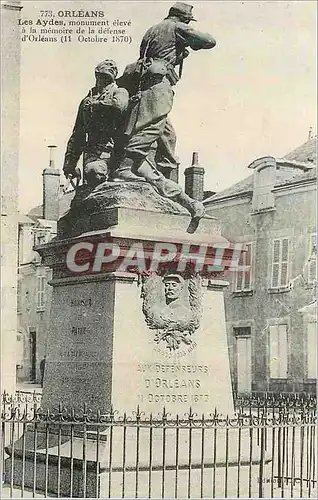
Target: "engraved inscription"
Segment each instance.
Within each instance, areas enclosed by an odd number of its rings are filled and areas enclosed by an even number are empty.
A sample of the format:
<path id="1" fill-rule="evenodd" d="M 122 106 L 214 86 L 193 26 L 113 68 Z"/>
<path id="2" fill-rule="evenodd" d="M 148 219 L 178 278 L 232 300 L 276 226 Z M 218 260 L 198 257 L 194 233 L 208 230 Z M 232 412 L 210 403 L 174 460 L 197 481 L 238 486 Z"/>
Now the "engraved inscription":
<path id="1" fill-rule="evenodd" d="M 72 349 L 74 348 L 72 348 L 65 350 L 61 350 L 60 355 L 61 358 L 75 359 L 88 360 L 94 360 L 98 357 L 99 353 L 97 352 L 90 352 L 86 350 L 82 350 L 78 348 Z"/>
<path id="2" fill-rule="evenodd" d="M 206 365 L 196 365 L 172 364 L 147 363 L 137 364 L 137 371 L 155 373 L 197 373 L 203 373 L 207 374 L 209 371 L 209 367 Z"/>
<path id="3" fill-rule="evenodd" d="M 139 395 L 138 398 L 140 402 L 146 401 L 149 403 L 179 403 L 190 404 L 202 402 L 208 403 L 209 399 L 209 394 L 158 394 L 150 393 L 146 395 Z"/>
<path id="4" fill-rule="evenodd" d="M 92 299 L 90 298 L 86 299 L 72 299 L 70 305 L 72 307 L 77 307 L 81 306 L 86 307 L 91 307 L 92 305 Z"/>
<path id="5" fill-rule="evenodd" d="M 88 334 L 88 329 L 85 327 L 72 327 L 71 333 L 73 334 L 71 335 L 79 336 Z"/>
<path id="6" fill-rule="evenodd" d="M 181 403 L 185 404 L 204 403 L 209 402 L 210 395 L 205 393 L 204 387 L 211 371 L 211 367 L 207 365 L 193 364 L 165 363 L 141 363 L 137 365 L 137 371 L 142 373 L 142 384 L 144 387 L 143 392 L 138 395 L 139 402 L 158 403 Z M 187 393 L 183 392 L 190 391 Z"/>

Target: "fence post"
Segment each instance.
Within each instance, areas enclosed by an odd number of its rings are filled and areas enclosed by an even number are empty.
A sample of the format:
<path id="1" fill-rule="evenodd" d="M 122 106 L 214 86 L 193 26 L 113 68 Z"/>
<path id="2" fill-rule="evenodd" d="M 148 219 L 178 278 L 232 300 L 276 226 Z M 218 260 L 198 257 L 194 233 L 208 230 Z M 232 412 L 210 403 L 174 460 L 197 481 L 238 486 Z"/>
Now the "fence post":
<path id="1" fill-rule="evenodd" d="M 281 455 L 281 439 L 282 425 L 281 427 L 282 421 L 282 417 L 281 408 L 279 408 L 279 421 L 278 432 L 277 451 L 277 483 L 279 488 L 281 488 L 282 484 L 282 475 L 281 468 L 282 464 Z"/>
<path id="2" fill-rule="evenodd" d="M 264 426 L 264 422 L 262 422 L 261 430 L 260 443 L 260 454 L 259 475 L 258 474 L 259 481 L 259 498 L 263 498 L 263 494 L 264 492 L 263 488 L 264 480 L 264 465 L 265 459 L 264 461 L 265 449 L 265 432 L 266 428 Z"/>

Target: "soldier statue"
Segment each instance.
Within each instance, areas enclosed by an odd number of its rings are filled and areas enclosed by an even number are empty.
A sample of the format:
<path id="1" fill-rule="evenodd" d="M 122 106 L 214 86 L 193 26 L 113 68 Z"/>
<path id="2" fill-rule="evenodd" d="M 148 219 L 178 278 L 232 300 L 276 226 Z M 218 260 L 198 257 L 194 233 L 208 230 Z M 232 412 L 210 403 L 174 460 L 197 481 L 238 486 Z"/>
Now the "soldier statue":
<path id="1" fill-rule="evenodd" d="M 126 133 L 131 135 L 125 150 L 130 156 L 136 154 L 147 156 L 149 150 L 153 145 L 153 137 L 157 138 L 157 150 L 154 158 L 158 169 L 163 172 L 176 168 L 178 164 L 175 154 L 176 136 L 173 126 L 167 116 L 172 107 L 173 99 L 173 93 L 170 87 L 175 85 L 181 77 L 184 59 L 189 55 L 188 47 L 195 51 L 203 49 L 212 49 L 216 44 L 215 39 L 208 33 L 202 33 L 189 26 L 190 21 L 195 21 L 192 12 L 193 6 L 178 2 L 170 8 L 167 18 L 148 29 L 143 37 L 140 47 L 140 58 L 138 62 L 128 65 L 118 83 L 129 91 L 130 97 L 141 91 L 141 81 L 146 73 L 151 74 L 153 79 L 163 76 L 168 83 L 165 92 L 157 87 L 157 92 L 153 88 L 151 99 L 147 99 L 145 95 L 141 95 L 141 101 L 149 102 L 136 103 Z M 178 74 L 174 69 L 179 66 Z"/>
<path id="2" fill-rule="evenodd" d="M 80 103 L 73 131 L 67 145 L 63 169 L 66 178 L 75 178 L 80 176 L 80 170 L 76 168 L 77 164 L 83 152 L 83 176 L 86 183 L 93 187 L 107 180 L 114 147 L 120 142 L 120 136 L 123 131 L 123 122 L 129 99 L 127 90 L 118 87 L 115 81 L 118 71 L 116 64 L 113 60 L 104 60 L 95 69 L 96 84 L 89 92 L 87 96 Z"/>
<path id="3" fill-rule="evenodd" d="M 194 20 L 192 13 L 193 6 L 178 2 L 169 10 L 168 17 L 158 24 L 150 28 L 143 37 L 140 48 L 140 58 L 137 62 L 127 66 L 121 78 L 117 80 L 118 85 L 125 88 L 129 92 L 130 98 L 128 110 L 128 117 L 125 130 L 126 143 L 114 175 L 115 179 L 133 180 L 137 177 L 142 177 L 155 186 L 161 195 L 173 199 L 188 209 L 192 216 L 193 224 L 189 231 L 193 231 L 204 214 L 204 208 L 202 203 L 192 199 L 183 192 L 180 186 L 165 176 L 163 172 L 168 168 L 172 169 L 177 167 L 175 152 L 176 136 L 173 128 L 167 117 L 172 108 L 174 92 L 172 88 L 177 82 L 182 72 L 183 60 L 189 53 L 186 47 L 196 50 L 213 48 L 216 43 L 212 35 L 199 32 L 188 26 L 190 21 Z M 175 70 L 175 66 L 179 66 L 179 76 Z"/>
<path id="4" fill-rule="evenodd" d="M 96 84 L 81 103 L 72 135 L 68 142 L 63 169 L 66 177 L 78 177 L 76 166 L 80 156 L 83 152 L 84 166 L 84 181 L 93 187 L 107 180 L 136 181 L 144 180 L 153 185 L 160 195 L 175 201 L 187 209 L 192 217 L 188 230 L 189 234 L 194 232 L 205 212 L 204 205 L 188 196 L 177 183 L 168 178 L 162 173 L 166 167 L 175 168 L 177 164 L 174 151 L 176 141 L 174 129 L 168 119 L 168 115 L 172 107 L 174 93 L 172 88 L 181 76 L 183 61 L 188 54 L 187 47 L 197 50 L 215 47 L 215 40 L 211 35 L 202 33 L 189 27 L 189 22 L 193 20 L 192 6 L 178 2 L 169 10 L 168 17 L 158 24 L 150 28 L 143 37 L 140 48 L 140 59 L 135 63 L 127 66 L 122 77 L 115 82 L 117 74 L 117 67 L 113 61 L 106 60 L 95 68 Z M 175 71 L 175 66 L 179 66 L 179 77 Z"/>

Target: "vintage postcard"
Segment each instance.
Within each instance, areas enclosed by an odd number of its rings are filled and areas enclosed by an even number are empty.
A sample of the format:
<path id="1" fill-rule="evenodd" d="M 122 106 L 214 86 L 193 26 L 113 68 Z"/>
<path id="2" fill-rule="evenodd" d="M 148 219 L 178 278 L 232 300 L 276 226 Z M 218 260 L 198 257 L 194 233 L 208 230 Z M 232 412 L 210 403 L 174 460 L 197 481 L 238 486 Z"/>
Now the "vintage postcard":
<path id="1" fill-rule="evenodd" d="M 1 498 L 214 498 L 317 498 L 316 386 L 317 382 L 317 231 L 316 227 L 317 163 L 316 109 L 317 5 L 315 1 L 96 1 L 38 1 L 2 0 L 1 5 L 1 289 Z"/>

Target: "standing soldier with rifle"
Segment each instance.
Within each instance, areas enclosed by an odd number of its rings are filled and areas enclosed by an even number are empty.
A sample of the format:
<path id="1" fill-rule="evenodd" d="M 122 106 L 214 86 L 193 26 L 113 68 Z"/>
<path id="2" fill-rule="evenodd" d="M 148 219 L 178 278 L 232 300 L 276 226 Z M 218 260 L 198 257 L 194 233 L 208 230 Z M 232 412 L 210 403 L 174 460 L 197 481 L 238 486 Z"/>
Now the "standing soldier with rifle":
<path id="1" fill-rule="evenodd" d="M 203 33 L 196 30 L 189 26 L 190 21 L 195 21 L 192 13 L 193 7 L 185 3 L 177 2 L 170 9 L 167 18 L 147 30 L 142 40 L 140 48 L 140 58 L 145 57 L 164 61 L 167 69 L 167 79 L 173 87 L 182 76 L 184 60 L 189 54 L 188 47 L 195 51 L 203 49 L 212 49 L 216 44 L 215 38 L 208 33 Z M 172 169 L 177 167 L 177 162 L 175 157 L 176 135 L 173 126 L 168 118 L 163 133 L 158 140 L 158 146 L 156 162 L 160 169 L 168 168 Z M 180 67 L 177 75 L 174 67 Z"/>
<path id="2" fill-rule="evenodd" d="M 189 232 L 193 231 L 204 214 L 204 205 L 200 202 L 193 200 L 182 191 L 181 187 L 170 179 L 166 179 L 162 172 L 177 167 L 177 161 L 175 155 L 176 136 L 173 127 L 167 117 L 172 108 L 174 92 L 172 88 L 177 82 L 181 76 L 184 59 L 189 53 L 186 47 L 196 50 L 213 48 L 216 43 L 212 35 L 199 32 L 189 27 L 189 23 L 194 20 L 192 13 L 193 6 L 178 1 L 169 11 L 168 17 L 158 24 L 150 28 L 145 34 L 141 43 L 139 61 L 127 66 L 121 78 L 116 81 L 118 85 L 127 89 L 131 98 L 128 110 L 128 119 L 125 131 L 126 141 L 123 155 L 114 174 L 115 179 L 126 180 L 133 180 L 140 176 L 156 187 L 161 195 L 173 199 L 188 209 L 192 216 L 193 222 Z M 179 65 L 179 77 L 174 69 Z"/>

